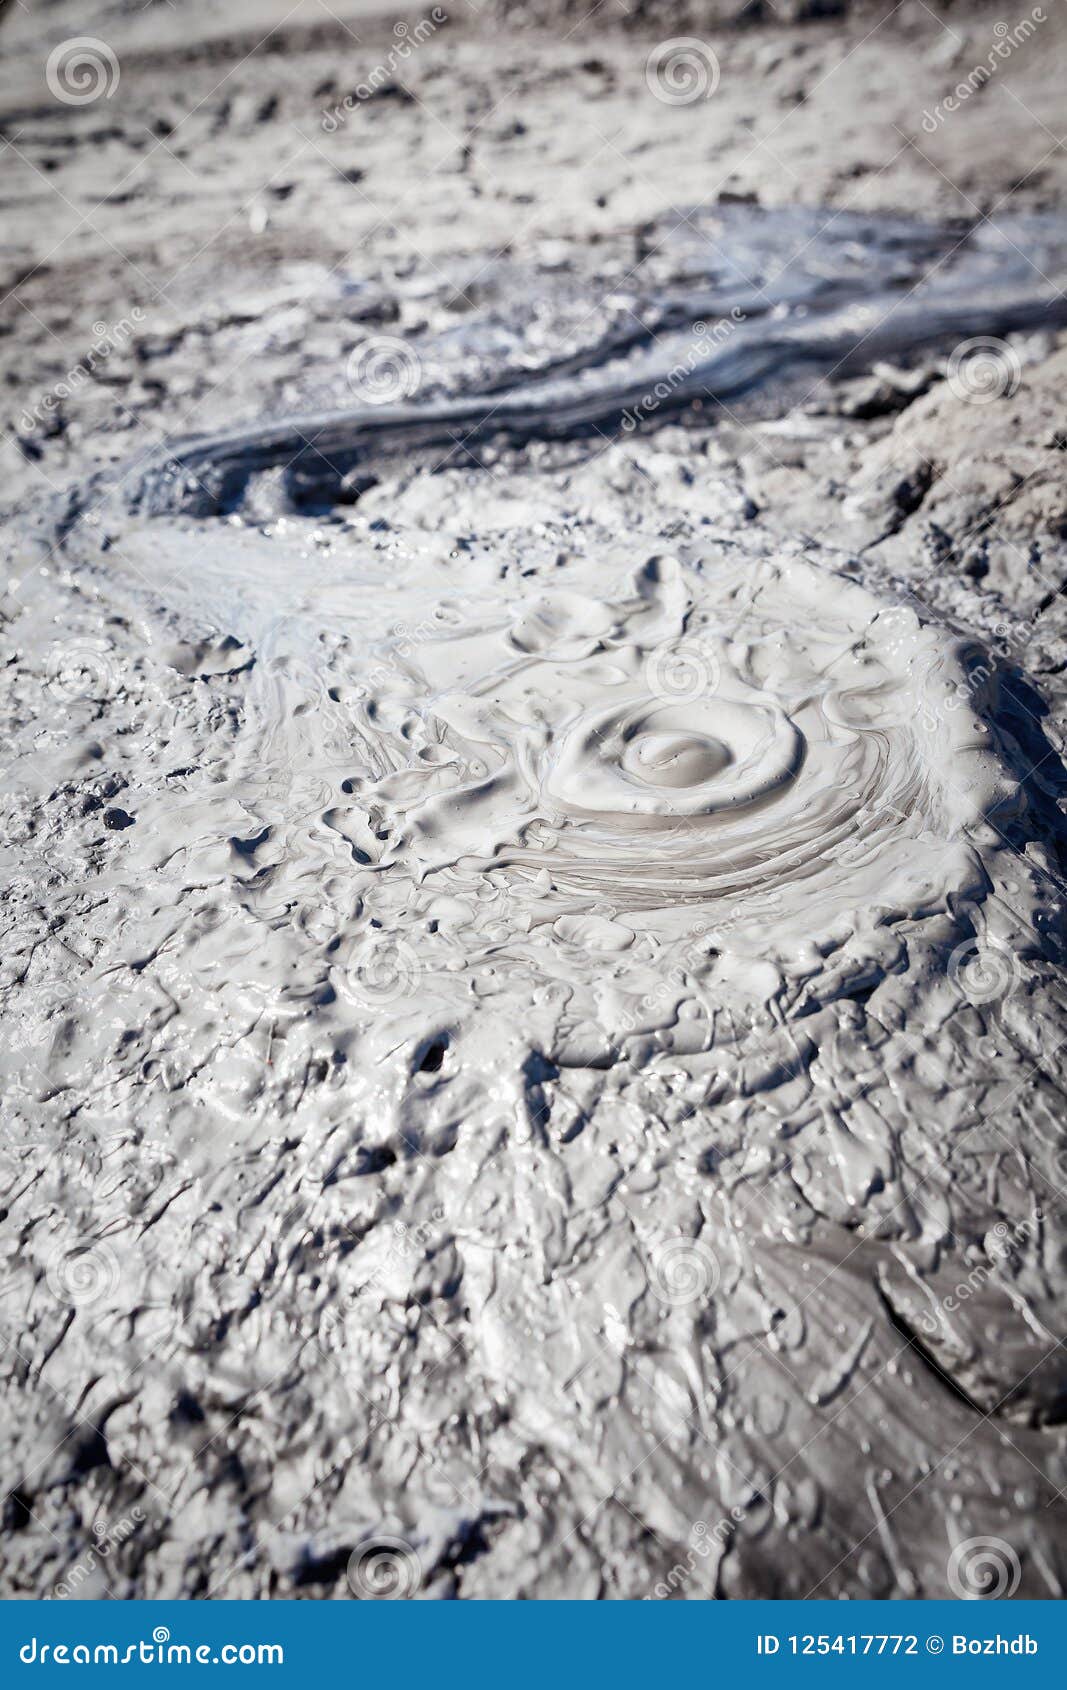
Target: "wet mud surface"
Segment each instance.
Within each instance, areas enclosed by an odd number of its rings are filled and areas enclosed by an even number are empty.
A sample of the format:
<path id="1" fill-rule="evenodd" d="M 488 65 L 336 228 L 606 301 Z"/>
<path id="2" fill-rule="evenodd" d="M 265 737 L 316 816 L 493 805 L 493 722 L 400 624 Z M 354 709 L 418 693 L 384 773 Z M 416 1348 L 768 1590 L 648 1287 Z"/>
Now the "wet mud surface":
<path id="1" fill-rule="evenodd" d="M 301 15 L 289 54 L 240 56 L 207 5 L 185 47 L 115 6 L 99 16 L 125 77 L 110 99 L 76 110 L 23 90 L 54 39 L 7 20 L 26 81 L 4 106 L 21 164 L 14 226 L 28 257 L 5 308 L 31 320 L 6 450 L 4 647 L 3 1368 L 9 1402 L 3 1581 L 8 1594 L 670 1598 L 1064 1594 L 1065 1556 L 1063 933 L 1064 225 L 1048 175 L 998 180 L 985 118 L 959 113 L 979 190 L 948 123 L 935 139 L 969 206 L 885 130 L 922 117 L 878 82 L 868 16 L 715 34 L 724 100 L 679 113 L 650 98 L 591 184 L 578 170 L 550 204 L 552 67 L 594 80 L 610 106 L 668 29 L 640 23 L 589 46 L 545 18 L 525 21 L 527 75 L 509 86 L 517 26 L 467 15 L 414 53 L 396 93 L 321 128 L 330 44 Z M 770 170 L 737 198 L 738 157 L 668 210 L 711 126 L 779 93 L 813 57 L 836 85 L 858 174 L 838 178 L 808 126 L 817 73 L 775 149 L 810 148 L 804 181 Z M 325 225 L 264 186 L 300 120 L 332 163 L 361 126 L 366 191 L 382 216 L 339 263 Z M 65 235 L 37 154 L 70 137 L 69 204 L 93 173 L 89 120 L 126 156 L 146 216 L 110 197 Z M 460 241 L 419 175 L 427 128 L 455 122 L 486 170 Z M 886 22 L 885 58 L 974 62 L 985 24 Z M 179 61 L 206 88 L 143 176 L 134 131 Z M 62 352 L 97 318 L 129 322 L 94 374 L 48 406 Z M 1033 42 L 1011 64 L 1017 98 L 1047 121 L 1045 68 Z M 464 63 L 494 83 L 502 108 L 452 110 Z M 358 15 L 359 66 L 383 61 L 394 22 Z M 186 209 L 171 173 L 202 157 L 206 190 Z M 410 207 L 387 217 L 378 196 L 402 160 Z M 529 215 L 500 248 L 504 197 L 524 191 Z M 521 190 L 506 161 L 540 122 Z M 46 259 L 31 225 L 45 205 L 60 249 Z M 220 168 L 241 236 L 209 205 Z"/>

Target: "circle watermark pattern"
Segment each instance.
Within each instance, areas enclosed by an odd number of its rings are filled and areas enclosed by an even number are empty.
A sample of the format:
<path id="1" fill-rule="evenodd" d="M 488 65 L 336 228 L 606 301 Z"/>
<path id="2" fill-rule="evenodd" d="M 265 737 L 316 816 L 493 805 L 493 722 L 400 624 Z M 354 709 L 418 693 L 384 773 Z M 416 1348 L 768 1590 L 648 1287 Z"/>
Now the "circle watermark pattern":
<path id="1" fill-rule="evenodd" d="M 718 660 L 712 652 L 692 641 L 669 640 L 654 648 L 646 659 L 644 667 L 645 684 L 652 695 L 662 700 L 678 703 L 688 702 L 713 693 L 718 685 L 720 670 Z"/>
<path id="2" fill-rule="evenodd" d="M 363 341 L 349 353 L 346 365 L 346 379 L 353 393 L 363 402 L 374 405 L 393 403 L 411 398 L 419 388 L 422 372 L 419 357 L 406 342 L 394 336 L 378 335 Z"/>
<path id="3" fill-rule="evenodd" d="M 410 992 L 420 972 L 420 965 L 414 949 L 406 940 L 383 937 L 377 942 L 364 938 L 355 949 L 341 972 L 340 982 L 345 995 L 363 1007 L 374 1008 L 393 1002 Z"/>
<path id="4" fill-rule="evenodd" d="M 116 691 L 116 679 L 108 647 L 101 641 L 77 639 L 52 647 L 47 655 L 44 687 L 49 696 L 57 701 L 70 702 L 80 699 L 106 699 Z"/>
<path id="5" fill-rule="evenodd" d="M 719 1283 L 720 1271 L 718 1262 L 709 1248 L 692 1238 L 677 1238 L 662 1241 L 653 1247 L 648 1256 L 648 1283 L 653 1295 L 662 1303 L 675 1307 L 683 1307 L 713 1294 Z"/>
<path id="6" fill-rule="evenodd" d="M 412 1545 L 402 1538 L 382 1535 L 365 1539 L 352 1550 L 347 1567 L 347 1581 L 354 1595 L 360 1600 L 408 1600 L 422 1584 L 422 1569 L 420 1560 Z"/>
<path id="7" fill-rule="evenodd" d="M 1020 1583 L 1021 1569 L 1018 1556 L 1010 1544 L 998 1537 L 980 1536 L 961 1541 L 953 1550 L 948 1563 L 947 1575 L 951 1590 L 958 1599 L 995 1600 L 1012 1596 Z"/>
<path id="8" fill-rule="evenodd" d="M 712 49 L 698 38 L 681 37 L 662 42 L 651 51 L 646 62 L 645 77 L 649 91 L 663 103 L 676 106 L 691 104 L 711 98 L 718 89 L 721 73 L 718 58 Z"/>
<path id="9" fill-rule="evenodd" d="M 48 56 L 45 73 L 47 86 L 53 97 L 65 104 L 76 106 L 89 104 L 101 97 L 110 99 L 116 91 L 120 80 L 120 68 L 118 58 L 107 43 L 92 37 L 69 38 L 56 46 Z"/>
<path id="10" fill-rule="evenodd" d="M 983 942 L 973 938 L 955 947 L 949 959 L 947 973 L 961 994 L 972 1004 L 988 1003 L 1005 995 L 1019 979 L 1019 963 L 1013 952 L 999 941 L 987 939 Z"/>
<path id="11" fill-rule="evenodd" d="M 978 337 L 958 344 L 950 355 L 947 368 L 948 385 L 956 398 L 966 403 L 985 404 L 1015 394 L 1021 379 L 1021 366 L 1017 355 L 1007 343 L 995 337 Z"/>
<path id="12" fill-rule="evenodd" d="M 120 1275 L 119 1265 L 112 1251 L 97 1240 L 79 1240 L 62 1250 L 48 1265 L 45 1277 L 48 1288 L 57 1301 L 75 1308 L 86 1307 L 103 1299 L 116 1289 Z"/>

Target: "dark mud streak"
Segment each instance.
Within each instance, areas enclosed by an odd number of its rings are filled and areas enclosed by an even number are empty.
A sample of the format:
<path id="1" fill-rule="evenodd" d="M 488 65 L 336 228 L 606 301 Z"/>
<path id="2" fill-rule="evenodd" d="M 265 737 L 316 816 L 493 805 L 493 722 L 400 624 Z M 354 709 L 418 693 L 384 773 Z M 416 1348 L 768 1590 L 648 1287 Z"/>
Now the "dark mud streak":
<path id="1" fill-rule="evenodd" d="M 980 1421 L 991 1416 L 977 1404 L 962 1387 L 940 1364 L 912 1325 L 890 1300 L 882 1286 L 875 1281 L 875 1286 L 879 1300 L 890 1323 L 901 1338 L 905 1339 L 916 1358 L 935 1376 L 942 1387 Z"/>
<path id="2" fill-rule="evenodd" d="M 387 403 L 308 411 L 206 435 L 182 438 L 55 500 L 45 520 L 54 546 L 89 507 L 116 494 L 122 507 L 150 515 L 179 512 L 203 516 L 236 509 L 251 476 L 284 466 L 289 496 L 297 503 L 356 500 L 365 484 L 358 472 L 391 457 L 441 451 L 477 463 L 473 450 L 491 441 L 513 444 L 585 438 L 656 427 L 690 408 L 736 401 L 794 378 L 855 373 L 882 359 L 906 360 L 923 348 L 1067 323 L 1067 299 L 1053 278 L 1067 273 L 1067 237 L 1061 220 L 1041 216 L 968 230 L 845 213 L 785 212 L 735 205 L 696 212 L 684 238 L 696 248 L 671 255 L 672 274 L 661 280 L 637 272 L 645 329 L 629 332 L 616 325 L 578 353 L 543 357 L 533 375 L 499 373 L 509 359 L 485 360 L 472 389 Z M 496 319 L 519 324 L 532 276 L 503 276 Z M 587 321 L 602 313 L 601 284 L 578 273 L 574 288 L 588 299 Z M 412 346 L 413 353 L 439 359 L 433 347 Z"/>
<path id="3" fill-rule="evenodd" d="M 377 456 L 450 448 L 459 452 L 498 439 L 519 447 L 533 440 L 565 440 L 618 429 L 654 388 L 671 383 L 672 364 L 630 384 L 609 383 L 589 394 L 544 395 L 514 388 L 496 397 L 481 395 L 430 404 L 325 413 L 175 444 L 164 463 L 147 468 L 133 501 L 154 515 L 181 508 L 205 516 L 225 510 L 239 497 L 251 473 L 286 465 L 305 498 L 316 492 L 343 496 L 346 475 Z M 852 373 L 886 357 L 906 355 L 922 347 L 983 332 L 999 334 L 1067 321 L 1067 302 L 1015 301 L 991 311 L 965 306 L 928 313 L 917 307 L 888 307 L 884 318 L 857 343 L 855 333 L 829 318 L 820 325 L 826 332 L 809 343 L 801 332 L 771 335 L 730 350 L 674 383 L 647 420 L 659 424 L 697 401 L 713 402 L 741 397 L 764 383 L 808 368 L 815 374 Z"/>

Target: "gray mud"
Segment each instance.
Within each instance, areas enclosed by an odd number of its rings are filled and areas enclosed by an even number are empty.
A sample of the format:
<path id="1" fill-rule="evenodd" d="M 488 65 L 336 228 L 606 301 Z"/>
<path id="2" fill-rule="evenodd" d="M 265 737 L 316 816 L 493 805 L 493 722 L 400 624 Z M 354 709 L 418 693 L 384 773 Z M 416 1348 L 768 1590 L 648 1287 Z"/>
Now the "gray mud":
<path id="1" fill-rule="evenodd" d="M 441 385 L 459 390 L 448 397 L 290 416 L 215 436 L 167 444 L 161 464 L 136 471 L 130 499 L 154 513 L 185 505 L 203 514 L 232 506 L 253 473 L 281 467 L 295 499 L 337 498 L 384 452 L 472 450 L 487 441 L 563 440 L 611 431 L 631 432 L 648 421 L 773 391 L 783 380 L 856 373 L 881 360 L 902 361 L 928 345 L 952 347 L 972 337 L 1055 327 L 1067 321 L 1067 248 L 1062 219 L 1009 218 L 961 231 L 824 211 L 770 212 L 734 207 L 688 213 L 680 239 L 673 227 L 649 230 L 659 272 L 623 333 L 599 322 L 600 287 L 580 279 L 584 255 L 574 254 L 563 300 L 541 287 L 533 324 L 523 308 L 533 277 L 488 265 L 482 283 L 493 304 L 424 349 L 416 339 L 406 348 L 411 358 L 440 372 Z M 576 309 L 582 323 L 601 329 L 578 353 L 558 356 Z"/>
<path id="2" fill-rule="evenodd" d="M 6 1430 L 5 1594 L 660 1598 L 1064 1594 L 1067 1466 L 1064 1294 L 1064 615 L 1064 221 L 1021 187 L 988 217 L 917 196 L 903 162 L 876 205 L 789 205 L 704 196 L 635 216 L 627 169 L 661 142 L 664 108 L 640 115 L 595 196 L 623 206 L 611 230 L 580 229 L 581 200 L 560 204 L 553 243 L 502 252 L 479 194 L 462 250 L 446 241 L 414 166 L 421 118 L 395 97 L 370 122 L 368 169 L 385 130 L 384 182 L 406 155 L 427 256 L 392 262 L 401 215 L 340 272 L 303 250 L 297 272 L 248 252 L 189 283 L 183 325 L 140 322 L 90 392 L 15 430 L 6 512 L 3 1027 Z M 236 180 L 250 191 L 331 53 L 313 34 L 201 101 Z M 768 85 L 830 42 L 814 25 L 718 36 L 726 94 L 762 61 Z M 130 28 L 131 121 L 186 50 L 111 7 L 98 27 Z M 514 52 L 475 23 L 436 62 L 456 68 Z M 508 122 L 551 119 L 557 95 L 530 73 Z M 244 372 L 186 417 L 198 382 L 230 353 Z M 204 8 L 196 44 L 216 74 L 236 56 Z M 164 160 L 148 226 L 164 250 L 175 191 Z M 598 43 L 602 80 L 659 36 Z M 557 25 L 531 34 L 533 66 L 570 62 Z M 850 106 L 857 157 L 894 110 L 888 92 L 869 123 Z M 868 69 L 865 13 L 836 27 Z M 55 144 L 55 115 L 31 110 L 29 145 Z M 916 41 L 886 24 L 885 53 L 908 66 Z M 55 378 L 38 354 L 24 406 Z M 1021 92 L 1044 112 L 1037 59 Z"/>

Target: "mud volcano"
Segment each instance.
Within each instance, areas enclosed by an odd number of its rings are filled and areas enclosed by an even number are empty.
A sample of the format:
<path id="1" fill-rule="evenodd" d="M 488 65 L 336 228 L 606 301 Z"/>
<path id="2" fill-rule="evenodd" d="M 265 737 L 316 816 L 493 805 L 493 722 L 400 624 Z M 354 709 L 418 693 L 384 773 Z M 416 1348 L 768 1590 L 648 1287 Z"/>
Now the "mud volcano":
<path id="1" fill-rule="evenodd" d="M 664 211 L 658 105 L 604 170 L 611 228 L 562 227 L 504 249 L 479 191 L 461 263 L 419 192 L 426 256 L 402 265 L 389 245 L 400 222 L 328 264 L 302 221 L 266 256 L 289 197 L 262 186 L 264 150 L 298 116 L 252 51 L 249 107 L 204 93 L 222 154 L 261 207 L 225 281 L 220 251 L 106 365 L 133 418 L 34 402 L 6 495 L 5 846 L 10 882 L 3 975 L 4 1179 L 8 1336 L 6 1594 L 656 1598 L 1064 1594 L 1067 1368 L 1064 1346 L 1063 895 L 1063 221 L 1036 191 L 976 215 L 909 192 L 902 162 L 867 204 L 761 204 L 725 188 Z M 778 66 L 839 38 L 874 76 L 860 20 L 723 33 L 723 89 L 785 86 Z M 122 61 L 127 98 L 148 102 L 180 44 Z M 298 86 L 319 88 L 337 48 L 308 34 L 292 50 Z M 240 360 L 190 423 L 180 396 L 233 349 Z M 503 51 L 458 27 L 443 52 L 453 101 L 464 54 Z M 556 95 L 521 87 L 499 157 Z M 433 78 L 413 101 L 383 96 L 372 120 L 406 136 Z M 646 21 L 598 48 L 615 67 L 647 59 Z M 646 148 L 661 162 L 655 213 L 627 172 Z M 561 27 L 532 20 L 543 63 L 570 62 Z M 192 63 L 231 63 L 209 28 Z M 54 145 L 54 116 L 30 116 L 31 145 Z M 885 49 L 907 65 L 915 44 L 887 23 Z M 399 169 L 371 154 L 369 189 Z M 149 202 L 161 231 L 171 186 Z"/>

